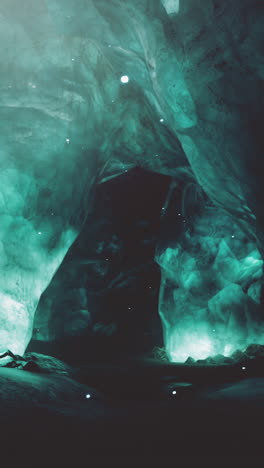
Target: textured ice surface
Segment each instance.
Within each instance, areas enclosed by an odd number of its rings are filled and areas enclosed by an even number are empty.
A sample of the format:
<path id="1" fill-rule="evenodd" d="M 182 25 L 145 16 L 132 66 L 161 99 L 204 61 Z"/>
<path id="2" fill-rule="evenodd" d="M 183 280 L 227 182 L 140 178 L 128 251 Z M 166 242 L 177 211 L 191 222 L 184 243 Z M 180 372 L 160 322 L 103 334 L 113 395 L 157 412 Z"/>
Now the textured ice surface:
<path id="1" fill-rule="evenodd" d="M 195 355 L 204 355 L 216 346 L 228 351 L 233 343 L 245 339 L 245 327 L 259 336 L 259 311 L 252 279 L 259 281 L 262 273 L 263 231 L 263 132 L 261 120 L 263 108 L 263 77 L 262 54 L 263 4 L 256 0 L 224 1 L 208 0 L 183 0 L 177 14 L 170 16 L 179 2 L 102 0 L 23 0 L 2 0 L 0 7 L 0 40 L 5 46 L 1 49 L 0 144 L 0 292 L 3 298 L 0 319 L 2 329 L 1 347 L 23 352 L 30 338 L 35 308 L 39 299 L 81 228 L 89 207 L 94 184 L 121 173 L 136 165 L 175 177 L 176 182 L 186 189 L 182 212 L 188 222 L 184 236 L 175 240 L 158 260 L 163 270 L 160 311 L 164 325 L 166 345 L 172 357 L 176 347 L 182 358 L 189 343 Z M 194 191 L 187 182 L 191 179 L 196 187 L 202 187 L 214 208 L 205 212 L 200 188 Z M 226 311 L 225 301 L 231 296 L 230 286 L 238 291 L 233 314 Z M 213 330 L 215 315 L 222 317 L 222 323 Z M 229 214 L 224 217 L 216 211 L 220 209 Z"/>
<path id="2" fill-rule="evenodd" d="M 245 349 L 248 344 L 255 343 L 264 344 L 264 330 L 260 300 L 261 278 L 263 274 L 263 262 L 254 241 L 246 238 L 238 226 L 220 210 L 216 208 L 207 208 L 194 220 L 184 224 L 183 230 L 178 240 L 173 247 L 168 247 L 156 257 L 162 269 L 162 277 L 160 293 L 160 313 L 163 324 L 165 345 L 171 360 L 178 361 L 184 361 L 190 356 L 196 359 L 202 359 L 219 354 L 229 357 L 236 349 Z"/>
<path id="3" fill-rule="evenodd" d="M 173 14 L 178 13 L 180 4 L 179 1 L 180 0 L 161 0 L 163 4 L 165 9 L 168 14 L 169 15 Z"/>
<path id="4" fill-rule="evenodd" d="M 80 231 L 89 208 L 90 190 L 96 181 L 102 181 L 138 164 L 168 174 L 188 163 L 177 138 L 172 138 L 169 128 L 161 123 L 167 112 L 179 128 L 191 126 L 193 105 L 175 57 L 167 43 L 159 16 L 163 10 L 159 3 L 153 8 L 147 9 L 148 3 L 128 2 L 58 1 L 26 0 L 23 5 L 17 0 L 3 0 L 0 7 L 0 39 L 5 46 L 1 51 L 0 154 L 0 234 L 1 264 L 0 291 L 4 298 L 1 310 L 1 349 L 11 348 L 15 352 L 23 353 L 31 335 L 35 309 L 42 293 L 48 285 L 70 246 Z M 174 90 L 169 71 L 176 70 L 175 81 L 178 85 Z M 170 104 L 173 100 L 178 110 L 173 117 Z M 129 76 L 124 84 L 121 80 L 121 76 Z M 159 59 L 160 54 L 164 54 L 165 62 Z M 188 113 L 180 111 L 180 107 L 188 109 Z"/>

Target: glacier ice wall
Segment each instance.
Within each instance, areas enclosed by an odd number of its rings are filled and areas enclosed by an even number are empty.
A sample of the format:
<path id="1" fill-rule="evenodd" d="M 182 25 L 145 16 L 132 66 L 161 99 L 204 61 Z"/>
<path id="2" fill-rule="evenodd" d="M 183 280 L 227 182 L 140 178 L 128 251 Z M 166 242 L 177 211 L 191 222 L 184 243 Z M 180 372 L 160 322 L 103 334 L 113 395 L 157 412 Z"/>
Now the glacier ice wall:
<path id="1" fill-rule="evenodd" d="M 190 215 L 190 211 L 182 209 L 177 213 L 182 226 L 177 240 L 167 242 L 165 247 L 157 251 L 156 259 L 161 268 L 162 274 L 159 304 L 159 310 L 163 326 L 165 346 L 170 359 L 179 362 L 185 361 L 190 357 L 197 359 L 205 359 L 210 356 L 220 355 L 229 356 L 239 349 L 243 350 L 252 343 L 264 344 L 264 335 L 263 312 L 261 301 L 261 294 L 263 271 L 263 262 L 254 238 L 248 238 L 234 220 L 221 209 L 207 203 L 194 218 Z"/>
<path id="2" fill-rule="evenodd" d="M 195 104 L 197 122 L 193 126 L 177 134 L 193 171 L 195 182 L 186 178 L 181 207 L 174 207 L 183 222 L 183 230 L 178 238 L 157 252 L 157 260 L 162 269 L 162 281 L 160 295 L 160 311 L 164 332 L 165 345 L 171 360 L 183 361 L 190 356 L 199 359 L 217 354 L 230 355 L 237 349 L 245 349 L 248 343 L 263 343 L 263 263 L 263 136 L 261 128 L 263 99 L 263 79 L 261 31 L 264 23 L 264 3 L 244 0 L 229 2 L 187 0 L 180 2 L 180 9 L 171 26 L 177 57 L 185 78 L 185 82 Z M 206 195 L 202 195 L 201 186 Z"/>

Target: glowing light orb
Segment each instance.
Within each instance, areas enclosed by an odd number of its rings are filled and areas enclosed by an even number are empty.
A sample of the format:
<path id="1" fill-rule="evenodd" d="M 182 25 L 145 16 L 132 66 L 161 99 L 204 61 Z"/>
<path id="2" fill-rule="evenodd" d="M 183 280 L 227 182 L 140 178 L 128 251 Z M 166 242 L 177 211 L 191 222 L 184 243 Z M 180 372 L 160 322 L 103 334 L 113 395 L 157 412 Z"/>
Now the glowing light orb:
<path id="1" fill-rule="evenodd" d="M 129 77 L 127 75 L 123 75 L 120 80 L 122 83 L 128 83 L 129 81 Z"/>

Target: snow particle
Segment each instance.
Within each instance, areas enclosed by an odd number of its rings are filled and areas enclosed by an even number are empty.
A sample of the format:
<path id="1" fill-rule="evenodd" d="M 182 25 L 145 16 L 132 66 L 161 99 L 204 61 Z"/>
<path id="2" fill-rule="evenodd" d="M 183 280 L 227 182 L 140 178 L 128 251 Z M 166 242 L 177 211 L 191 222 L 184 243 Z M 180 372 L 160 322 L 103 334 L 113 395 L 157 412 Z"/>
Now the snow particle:
<path id="1" fill-rule="evenodd" d="M 129 81 L 129 77 L 127 75 L 123 75 L 120 80 L 121 80 L 122 83 L 128 83 Z"/>

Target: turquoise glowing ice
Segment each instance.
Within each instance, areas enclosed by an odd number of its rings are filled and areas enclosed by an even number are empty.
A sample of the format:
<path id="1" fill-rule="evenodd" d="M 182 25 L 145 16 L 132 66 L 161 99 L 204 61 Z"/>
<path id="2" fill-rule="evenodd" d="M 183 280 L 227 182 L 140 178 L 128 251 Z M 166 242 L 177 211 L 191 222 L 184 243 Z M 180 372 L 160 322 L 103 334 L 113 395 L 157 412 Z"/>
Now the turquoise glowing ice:
<path id="1" fill-rule="evenodd" d="M 163 326 L 165 346 L 170 359 L 174 361 L 183 362 L 189 357 L 196 359 L 202 359 L 219 354 L 229 356 L 238 349 L 245 349 L 249 344 L 254 343 L 264 344 L 264 328 L 260 303 L 260 289 L 263 270 L 263 261 L 254 241 L 247 239 L 235 222 L 220 210 L 216 208 L 206 210 L 193 220 L 191 238 L 187 230 L 181 237 L 174 247 L 168 247 L 157 258 L 162 270 L 162 275 L 159 310 Z M 231 229 L 236 232 L 237 244 L 232 244 Z M 211 236 L 209 226 L 219 225 L 219 228 L 211 231 Z"/>
<path id="2" fill-rule="evenodd" d="M 136 166 L 172 176 L 183 192 L 182 206 L 172 207 L 185 228 L 172 243 L 170 234 L 156 258 L 162 269 L 159 311 L 163 326 L 165 345 L 171 360 L 183 361 L 189 356 L 200 358 L 219 353 L 228 355 L 250 343 L 263 343 L 263 324 L 260 304 L 262 284 L 263 213 L 262 125 L 258 123 L 263 110 L 262 30 L 261 15 L 251 9 L 250 2 L 232 2 L 226 11 L 221 10 L 221 3 L 213 0 L 165 0 L 157 1 L 89 0 L 78 2 L 71 0 L 1 0 L 0 5 L 0 61 L 1 80 L 0 101 L 0 352 L 7 349 L 22 354 L 31 338 L 35 311 L 39 300 L 81 229 L 91 204 L 94 185 L 123 173 Z M 166 218 L 165 204 L 161 217 Z"/>

